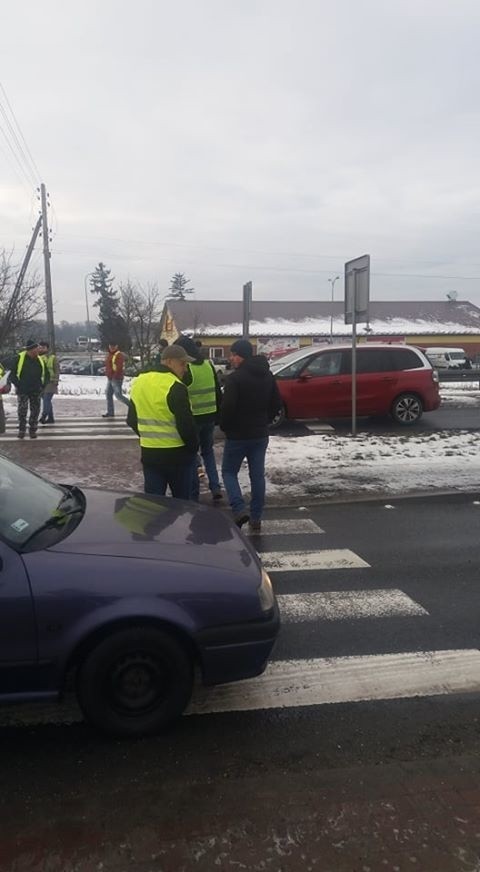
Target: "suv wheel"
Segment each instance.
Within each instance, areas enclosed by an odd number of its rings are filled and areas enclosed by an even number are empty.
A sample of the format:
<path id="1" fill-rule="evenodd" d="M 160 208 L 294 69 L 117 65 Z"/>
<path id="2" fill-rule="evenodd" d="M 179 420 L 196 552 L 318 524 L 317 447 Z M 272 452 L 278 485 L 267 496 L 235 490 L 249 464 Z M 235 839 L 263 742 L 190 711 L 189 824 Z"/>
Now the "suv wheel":
<path id="1" fill-rule="evenodd" d="M 286 419 L 287 418 L 286 409 L 285 405 L 282 405 L 281 409 L 275 417 L 270 423 L 269 428 L 272 430 L 279 428 Z"/>
<path id="2" fill-rule="evenodd" d="M 397 424 L 404 426 L 412 425 L 419 421 L 423 413 L 423 405 L 421 400 L 416 394 L 410 393 L 405 393 L 396 398 L 392 406 L 391 413 L 394 420 Z"/>
<path id="3" fill-rule="evenodd" d="M 97 645 L 87 656 L 81 665 L 77 677 L 77 697 L 85 718 L 92 724 L 104 732 L 120 736 L 134 737 L 156 733 L 180 716 L 190 700 L 193 683 L 193 666 L 189 654 L 177 640 L 164 631 L 140 626 L 135 628 L 116 631 Z"/>

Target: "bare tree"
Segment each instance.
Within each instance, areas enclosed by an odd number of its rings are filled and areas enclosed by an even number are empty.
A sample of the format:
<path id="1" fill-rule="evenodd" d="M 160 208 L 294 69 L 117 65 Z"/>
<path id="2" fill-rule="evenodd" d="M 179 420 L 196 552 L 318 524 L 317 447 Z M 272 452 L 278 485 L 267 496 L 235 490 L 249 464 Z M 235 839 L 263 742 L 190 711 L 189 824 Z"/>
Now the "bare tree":
<path id="1" fill-rule="evenodd" d="M 133 343 L 133 349 L 140 357 L 142 367 L 150 363 L 154 354 L 155 349 L 158 343 L 159 328 L 162 306 L 162 296 L 156 284 L 148 284 L 145 288 L 130 281 L 120 285 L 120 312 L 126 324 Z"/>
<path id="2" fill-rule="evenodd" d="M 12 263 L 12 252 L 8 253 L 4 249 L 0 251 L 0 346 L 3 351 L 8 347 L 12 348 L 22 343 L 30 322 L 34 321 L 45 309 L 45 302 L 41 295 L 40 290 L 42 283 L 38 273 L 34 272 L 26 275 L 20 287 L 16 287 L 18 267 Z"/>

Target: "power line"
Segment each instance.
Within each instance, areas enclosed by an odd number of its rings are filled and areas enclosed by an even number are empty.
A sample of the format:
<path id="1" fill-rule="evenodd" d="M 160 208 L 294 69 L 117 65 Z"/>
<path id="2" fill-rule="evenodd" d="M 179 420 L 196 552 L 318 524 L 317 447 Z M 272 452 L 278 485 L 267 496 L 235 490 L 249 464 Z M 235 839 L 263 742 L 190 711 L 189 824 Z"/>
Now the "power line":
<path id="1" fill-rule="evenodd" d="M 24 167 L 2 126 L 0 124 L 0 131 L 5 139 L 6 143 L 10 150 L 28 186 L 29 193 L 31 194 L 32 182 L 27 173 Z M 35 182 L 33 182 L 33 187 L 35 187 Z"/>
<path id="2" fill-rule="evenodd" d="M 2 92 L 15 124 L 30 159 L 34 172 L 34 178 L 36 173 L 37 181 L 41 181 L 41 175 L 29 147 L 9 100 L 3 84 L 0 81 L 0 89 Z"/>
<path id="3" fill-rule="evenodd" d="M 19 164 L 21 163 L 24 169 L 25 174 L 30 178 L 30 182 L 35 186 L 37 182 L 36 177 L 29 163 L 25 152 L 2 104 L 0 99 L 0 112 L 3 117 L 10 135 L 10 139 L 9 143 L 12 151 L 17 157 Z M 7 138 L 5 133 L 3 130 L 5 138 Z"/>

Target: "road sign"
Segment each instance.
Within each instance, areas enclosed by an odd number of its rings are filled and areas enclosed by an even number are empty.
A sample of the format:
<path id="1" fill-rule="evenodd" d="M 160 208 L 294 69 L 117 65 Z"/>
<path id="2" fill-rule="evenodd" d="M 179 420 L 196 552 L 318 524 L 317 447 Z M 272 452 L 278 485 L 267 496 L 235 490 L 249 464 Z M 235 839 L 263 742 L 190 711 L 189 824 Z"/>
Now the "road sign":
<path id="1" fill-rule="evenodd" d="M 369 294 L 370 272 L 370 255 L 363 255 L 345 264 L 345 324 L 369 322 Z"/>

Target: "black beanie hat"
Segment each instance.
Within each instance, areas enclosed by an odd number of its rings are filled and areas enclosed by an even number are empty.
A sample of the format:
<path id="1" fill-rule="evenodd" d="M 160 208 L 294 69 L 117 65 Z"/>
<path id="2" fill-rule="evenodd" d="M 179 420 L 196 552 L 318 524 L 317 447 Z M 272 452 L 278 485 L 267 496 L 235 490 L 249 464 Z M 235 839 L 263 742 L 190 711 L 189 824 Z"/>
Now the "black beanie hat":
<path id="1" fill-rule="evenodd" d="M 253 356 L 253 346 L 248 340 L 244 339 L 237 340 L 231 345 L 230 350 L 232 353 L 236 354 L 244 359 L 249 358 Z"/>
<path id="2" fill-rule="evenodd" d="M 201 358 L 201 354 L 199 348 L 191 338 L 187 336 L 179 336 L 175 341 L 175 345 L 182 347 L 187 353 L 189 357 L 195 360 Z"/>

